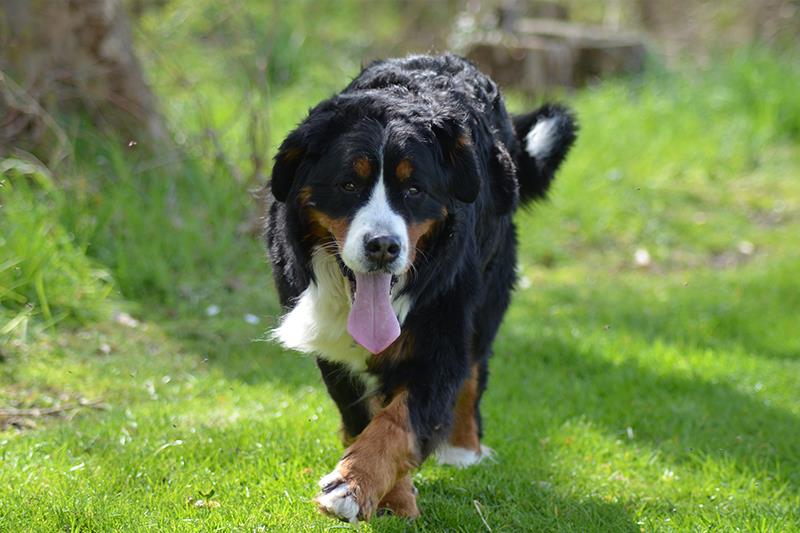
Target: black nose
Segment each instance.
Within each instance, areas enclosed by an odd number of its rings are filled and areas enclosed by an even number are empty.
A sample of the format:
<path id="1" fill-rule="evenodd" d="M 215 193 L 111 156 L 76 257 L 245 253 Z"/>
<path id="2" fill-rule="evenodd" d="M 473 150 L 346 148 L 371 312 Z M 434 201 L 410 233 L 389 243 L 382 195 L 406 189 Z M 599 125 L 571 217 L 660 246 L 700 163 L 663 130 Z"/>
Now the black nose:
<path id="1" fill-rule="evenodd" d="M 400 239 L 394 236 L 384 235 L 365 239 L 366 257 L 379 267 L 385 266 L 393 261 L 398 257 L 400 250 Z"/>

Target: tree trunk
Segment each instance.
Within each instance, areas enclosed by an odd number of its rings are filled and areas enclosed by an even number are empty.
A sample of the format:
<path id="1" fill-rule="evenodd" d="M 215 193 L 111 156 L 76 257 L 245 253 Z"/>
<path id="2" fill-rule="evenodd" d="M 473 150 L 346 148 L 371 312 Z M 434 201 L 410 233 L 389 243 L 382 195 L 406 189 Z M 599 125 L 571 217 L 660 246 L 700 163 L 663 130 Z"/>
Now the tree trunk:
<path id="1" fill-rule="evenodd" d="M 47 136 L 56 125 L 50 114 L 77 111 L 86 112 L 99 127 L 112 129 L 138 143 L 166 140 L 166 132 L 152 92 L 146 82 L 132 45 L 129 22 L 121 0 L 0 0 L 0 153 L 12 146 L 28 149 L 50 143 Z"/>

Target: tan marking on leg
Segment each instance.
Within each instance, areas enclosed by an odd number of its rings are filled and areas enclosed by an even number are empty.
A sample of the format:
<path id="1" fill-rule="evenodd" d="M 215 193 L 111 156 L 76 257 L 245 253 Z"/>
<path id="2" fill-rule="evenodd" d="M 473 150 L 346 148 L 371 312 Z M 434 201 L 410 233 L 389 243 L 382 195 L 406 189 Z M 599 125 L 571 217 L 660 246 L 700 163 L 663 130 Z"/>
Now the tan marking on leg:
<path id="1" fill-rule="evenodd" d="M 345 448 L 351 445 L 355 440 L 357 436 L 350 435 L 343 426 L 339 431 L 340 440 Z"/>
<path id="2" fill-rule="evenodd" d="M 409 473 L 399 480 L 389 492 L 383 497 L 378 506 L 379 510 L 388 509 L 395 516 L 414 519 L 420 516 L 415 492 L 412 480 Z"/>
<path id="3" fill-rule="evenodd" d="M 378 393 L 371 395 L 367 400 L 367 408 L 369 415 L 371 421 L 385 406 L 384 404 L 385 398 L 382 394 Z"/>
<path id="4" fill-rule="evenodd" d="M 366 404 L 368 415 L 371 421 L 380 410 L 384 408 L 384 395 L 376 393 L 364 400 Z M 346 448 L 353 444 L 358 436 L 349 434 L 344 427 L 341 427 L 339 431 L 340 440 L 341 440 L 345 448 Z"/>
<path id="5" fill-rule="evenodd" d="M 328 494 L 346 484 L 348 494 L 352 494 L 358 505 L 358 518 L 368 520 L 377 509 L 380 501 L 395 485 L 402 478 L 420 462 L 411 425 L 407 404 L 408 394 L 406 390 L 397 394 L 386 407 L 379 412 L 356 440 L 345 452 L 335 471 L 324 479 L 341 477 L 341 482 L 337 482 L 328 487 Z M 326 499 L 326 492 L 317 496 L 317 500 L 321 505 Z M 330 512 L 329 508 L 321 507 L 322 512 Z"/>
<path id="6" fill-rule="evenodd" d="M 452 446 L 468 449 L 480 453 L 480 442 L 477 422 L 475 414 L 475 407 L 478 396 L 478 370 L 477 365 L 473 365 L 471 374 L 463 384 L 455 404 L 453 425 L 450 436 L 449 441 Z"/>

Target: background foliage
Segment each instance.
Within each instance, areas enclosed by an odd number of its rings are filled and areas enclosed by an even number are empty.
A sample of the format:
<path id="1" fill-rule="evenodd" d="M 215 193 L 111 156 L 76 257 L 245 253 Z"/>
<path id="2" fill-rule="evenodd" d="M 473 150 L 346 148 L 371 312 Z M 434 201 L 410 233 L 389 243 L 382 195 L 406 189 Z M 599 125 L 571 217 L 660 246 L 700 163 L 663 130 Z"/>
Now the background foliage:
<path id="1" fill-rule="evenodd" d="M 365 59 L 408 49 L 402 39 L 418 19 L 435 28 L 457 4 L 438 3 L 410 18 L 406 3 L 203 1 L 175 0 L 142 10 L 135 24 L 138 50 L 176 144 L 150 154 L 144 140 L 108 136 L 74 115 L 56 117 L 70 141 L 68 157 L 51 164 L 16 155 L 0 161 L 0 404 L 11 408 L 0 415 L 0 529 L 320 530 L 338 525 L 313 511 L 315 483 L 339 457 L 335 412 L 310 361 L 260 341 L 279 313 L 255 227 L 259 214 L 249 192 L 265 180 L 274 148 L 311 105 L 346 85 Z M 424 518 L 412 526 L 388 517 L 366 526 L 366 530 L 501 530 L 627 531 L 796 530 L 800 505 L 800 403 L 798 399 L 800 284 L 797 274 L 800 221 L 800 71 L 795 50 L 748 45 L 721 53 L 703 67 L 688 61 L 667 65 L 654 55 L 644 76 L 604 82 L 560 97 L 575 108 L 582 125 L 580 138 L 548 201 L 521 213 L 520 287 L 498 341 L 486 407 L 487 443 L 498 451 L 499 463 L 461 472 L 427 465 L 416 476 Z M 539 103 L 512 91 L 507 94 L 511 110 L 523 111 Z M 30 409 L 51 409 L 54 417 L 13 415 Z"/>

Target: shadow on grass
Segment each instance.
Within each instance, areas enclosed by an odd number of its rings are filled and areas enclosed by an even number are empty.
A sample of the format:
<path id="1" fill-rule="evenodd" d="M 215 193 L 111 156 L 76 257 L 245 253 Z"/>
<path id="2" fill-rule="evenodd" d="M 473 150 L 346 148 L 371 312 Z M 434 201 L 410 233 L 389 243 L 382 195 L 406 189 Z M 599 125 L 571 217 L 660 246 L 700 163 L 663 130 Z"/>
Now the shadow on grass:
<path id="1" fill-rule="evenodd" d="M 323 385 L 313 357 L 285 350 L 273 342 L 266 339 L 265 331 L 270 325 L 259 325 L 260 331 L 253 328 L 244 328 L 237 325 L 226 326 L 224 323 L 204 326 L 182 323 L 172 335 L 192 352 L 207 354 L 208 362 L 223 373 L 227 378 L 251 385 L 268 382 L 277 382 L 293 388 Z"/>
<path id="2" fill-rule="evenodd" d="M 268 268 L 264 268 L 263 275 L 249 277 L 243 285 L 235 291 L 227 290 L 216 290 L 204 300 L 206 304 L 193 307 L 182 305 L 166 310 L 166 316 L 155 320 L 164 324 L 165 332 L 188 352 L 201 355 L 207 363 L 224 374 L 226 378 L 250 385 L 274 382 L 293 388 L 323 385 L 313 357 L 285 350 L 269 339 L 269 332 L 277 324 L 281 311 Z M 206 305 L 213 304 L 217 309 L 215 316 L 207 316 Z"/>
<path id="3" fill-rule="evenodd" d="M 647 274 L 640 276 L 631 274 L 603 280 L 595 284 L 584 281 L 548 288 L 548 300 L 555 305 L 570 305 L 578 309 L 569 318 L 582 322 L 580 326 L 621 328 L 649 341 L 750 354 L 778 360 L 800 360 L 800 337 L 796 336 L 797 318 L 800 314 L 800 289 L 796 274 L 799 258 L 784 260 L 776 264 L 763 264 L 754 268 L 678 273 L 659 280 Z"/>
<path id="4" fill-rule="evenodd" d="M 610 324 L 620 344 L 626 337 L 679 350 L 684 347 L 742 351 L 779 360 L 796 356 L 791 347 L 783 349 L 779 337 L 760 336 L 757 330 L 766 324 L 779 322 L 799 308 L 796 299 L 779 299 L 794 286 L 783 270 L 767 269 L 738 283 L 734 273 L 727 273 L 727 281 L 708 285 L 708 291 L 687 291 L 679 281 L 669 280 L 656 284 L 646 279 L 643 291 L 635 286 L 593 287 L 558 287 L 549 289 L 545 301 L 577 307 L 592 302 L 591 310 L 546 318 L 555 333 L 548 333 L 537 327 L 519 331 L 506 326 L 497 343 L 489 400 L 505 420 L 497 423 L 516 435 L 495 434 L 491 425 L 487 426 L 489 440 L 507 438 L 522 442 L 551 425 L 584 418 L 626 443 L 626 428 L 633 428 L 636 440 L 656 450 L 668 461 L 692 472 L 706 458 L 723 460 L 744 476 L 800 493 L 800 474 L 795 467 L 800 450 L 796 434 L 800 418 L 732 385 L 669 373 L 659 374 L 628 359 L 618 364 L 607 361 L 602 350 L 616 349 L 574 341 L 568 333 L 573 323 L 588 330 Z M 574 498 L 560 494 L 566 487 L 555 486 L 550 491 L 534 486 L 521 472 L 528 464 L 519 464 L 506 468 L 425 481 L 421 502 L 425 510 L 420 526 L 434 528 L 444 526 L 470 531 L 483 528 L 472 502 L 478 499 L 488 512 L 513 529 L 526 529 L 533 523 L 537 530 L 583 530 L 590 528 L 619 531 L 637 531 L 634 520 L 624 505 L 591 497 Z M 193 353 L 208 354 L 209 363 L 230 379 L 253 385 L 275 381 L 295 389 L 308 386 L 323 387 L 312 358 L 287 352 L 268 341 L 256 341 L 270 325 L 262 322 L 259 332 L 236 321 L 209 321 L 199 318 L 180 321 L 171 328 L 171 336 Z M 538 302 L 530 313 L 519 298 L 508 325 L 528 320 L 530 315 L 547 316 L 546 303 Z M 276 309 L 266 277 L 262 295 L 252 298 L 251 308 Z M 381 519 L 387 530 L 407 530 L 407 524 L 395 519 Z M 656 297 L 659 290 L 668 292 L 668 298 Z M 338 457 L 335 452 L 328 459 L 332 466 Z M 508 417 L 521 417 L 509 425 Z M 330 416 L 336 416 L 331 403 Z"/>
<path id="5" fill-rule="evenodd" d="M 515 468 L 487 468 L 453 472 L 448 469 L 449 476 L 417 483 L 420 493 L 420 503 L 422 514 L 419 523 L 420 529 L 464 531 L 486 531 L 483 520 L 495 531 L 599 531 L 636 532 L 640 531 L 634 519 L 621 503 L 606 502 L 594 496 L 578 498 L 559 493 L 558 487 L 543 487 L 532 483 Z M 380 531 L 394 531 L 394 529 L 380 527 Z M 399 522 L 393 519 L 390 526 Z M 407 531 L 399 526 L 397 531 Z"/>
<path id="6" fill-rule="evenodd" d="M 533 355 L 523 377 L 518 368 L 507 368 L 502 363 L 495 366 L 495 382 L 516 382 L 517 393 L 522 394 L 516 401 L 542 406 L 556 422 L 584 418 L 589 419 L 617 438 L 626 440 L 626 428 L 633 428 L 636 442 L 644 441 L 677 465 L 693 469 L 699 456 L 731 462 L 745 476 L 762 481 L 765 474 L 778 486 L 785 485 L 794 493 L 800 492 L 800 474 L 794 466 L 800 456 L 800 441 L 797 436 L 800 418 L 753 395 L 746 394 L 727 384 L 670 375 L 658 375 L 631 361 L 614 364 L 604 361 L 597 352 L 587 351 L 557 337 L 543 338 L 537 342 L 518 337 L 509 339 L 518 348 Z M 501 394 L 501 402 L 509 401 L 506 394 Z"/>

